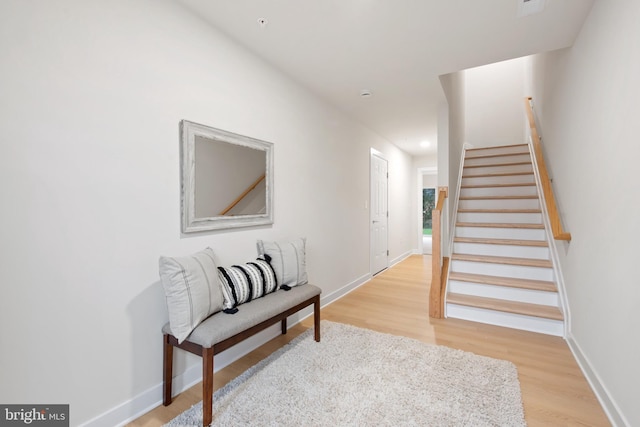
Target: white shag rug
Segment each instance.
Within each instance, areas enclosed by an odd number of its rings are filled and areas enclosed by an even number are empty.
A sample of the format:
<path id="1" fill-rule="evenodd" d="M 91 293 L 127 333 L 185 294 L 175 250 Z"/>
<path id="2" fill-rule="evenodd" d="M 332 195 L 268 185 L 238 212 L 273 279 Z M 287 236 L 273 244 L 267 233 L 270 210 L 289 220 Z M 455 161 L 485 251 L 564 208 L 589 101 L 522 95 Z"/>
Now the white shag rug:
<path id="1" fill-rule="evenodd" d="M 409 338 L 385 334 L 344 324 L 321 321 L 321 343 L 314 342 L 312 328 L 306 331 L 287 345 L 245 372 L 214 394 L 214 426 L 510 426 L 526 426 L 516 367 L 511 362 L 489 358 L 446 347 L 426 344 Z M 167 426 L 202 426 L 202 401 L 171 421 Z"/>

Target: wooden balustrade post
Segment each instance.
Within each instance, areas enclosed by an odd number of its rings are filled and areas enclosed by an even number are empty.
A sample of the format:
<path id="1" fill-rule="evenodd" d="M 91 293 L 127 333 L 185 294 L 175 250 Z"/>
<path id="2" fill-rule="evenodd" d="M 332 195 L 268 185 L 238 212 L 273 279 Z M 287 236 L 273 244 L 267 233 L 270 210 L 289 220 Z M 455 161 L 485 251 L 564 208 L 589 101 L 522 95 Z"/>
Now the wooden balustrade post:
<path id="1" fill-rule="evenodd" d="M 442 256 L 442 224 L 441 219 L 444 202 L 448 195 L 448 187 L 440 187 L 438 195 L 438 202 L 435 208 L 432 212 L 432 276 L 429 300 L 429 316 L 433 318 L 440 318 L 444 317 L 444 293 L 443 278 L 446 276 L 448 267 L 448 258 Z"/>
<path id="2" fill-rule="evenodd" d="M 430 292 L 429 316 L 433 318 L 442 318 L 443 314 L 441 308 L 442 304 L 441 303 L 441 283 L 442 279 L 441 274 L 441 233 L 440 229 L 441 225 L 441 211 L 434 209 L 432 212 L 432 278 Z"/>

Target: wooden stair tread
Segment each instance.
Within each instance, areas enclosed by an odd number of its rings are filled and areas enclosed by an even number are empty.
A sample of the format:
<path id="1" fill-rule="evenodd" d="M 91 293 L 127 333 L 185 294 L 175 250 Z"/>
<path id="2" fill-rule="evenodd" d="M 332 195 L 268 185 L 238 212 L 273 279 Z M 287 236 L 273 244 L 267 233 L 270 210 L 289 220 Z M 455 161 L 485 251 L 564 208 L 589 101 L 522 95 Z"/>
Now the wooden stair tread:
<path id="1" fill-rule="evenodd" d="M 533 175 L 533 172 L 506 172 L 502 173 L 491 173 L 472 175 L 463 175 L 462 178 L 480 178 L 499 177 L 514 176 Z"/>
<path id="2" fill-rule="evenodd" d="M 485 150 L 498 149 L 508 148 L 519 147 L 526 147 L 529 145 L 525 143 L 520 144 L 501 145 L 495 146 L 477 147 L 473 148 L 469 148 L 465 151 L 470 152 L 476 152 Z"/>
<path id="3" fill-rule="evenodd" d="M 509 277 L 494 276 L 474 274 L 467 273 L 451 272 L 449 275 L 449 280 L 454 280 L 500 286 L 550 292 L 558 292 L 554 282 L 537 280 L 513 278 Z"/>
<path id="4" fill-rule="evenodd" d="M 464 261 L 479 262 L 512 265 L 533 267 L 546 268 L 552 268 L 552 264 L 550 260 L 542 259 L 509 257 L 493 256 L 466 254 L 455 253 L 451 255 L 451 261 Z"/>
<path id="5" fill-rule="evenodd" d="M 532 229 L 544 229 L 544 224 L 520 223 L 483 223 L 461 222 L 457 222 L 456 225 L 458 227 L 468 227 L 491 228 L 509 228 Z"/>
<path id="6" fill-rule="evenodd" d="M 543 212 L 539 209 L 458 209 L 458 213 L 540 213 Z"/>
<path id="7" fill-rule="evenodd" d="M 532 161 L 528 161 L 524 162 L 517 162 L 501 163 L 493 164 L 471 165 L 465 165 L 463 166 L 463 170 L 466 168 L 490 167 L 510 166 L 531 165 L 532 165 Z"/>
<path id="8" fill-rule="evenodd" d="M 461 185 L 461 188 L 492 188 L 515 187 L 523 187 L 536 186 L 536 183 L 496 183 L 492 184 L 475 184 L 471 185 L 467 184 L 465 185 Z"/>
<path id="9" fill-rule="evenodd" d="M 530 155 L 530 151 L 524 151 L 522 152 L 507 153 L 489 154 L 483 154 L 470 156 L 468 155 L 465 156 L 465 160 L 468 159 L 478 159 L 495 158 L 502 157 L 515 156 Z"/>
<path id="10" fill-rule="evenodd" d="M 491 200 L 512 199 L 538 199 L 538 195 L 519 195 L 503 196 L 493 195 L 491 196 L 460 196 L 458 200 Z"/>
<path id="11" fill-rule="evenodd" d="M 556 307 L 512 301 L 483 297 L 460 294 L 452 293 L 447 294 L 447 303 L 467 306 L 530 316 L 544 318 L 561 321 L 563 320 L 563 313 Z"/>
<path id="12" fill-rule="evenodd" d="M 462 243 L 492 244 L 497 245 L 524 246 L 548 247 L 547 241 L 541 240 L 529 240 L 507 239 L 479 238 L 461 237 L 455 237 L 453 242 Z"/>

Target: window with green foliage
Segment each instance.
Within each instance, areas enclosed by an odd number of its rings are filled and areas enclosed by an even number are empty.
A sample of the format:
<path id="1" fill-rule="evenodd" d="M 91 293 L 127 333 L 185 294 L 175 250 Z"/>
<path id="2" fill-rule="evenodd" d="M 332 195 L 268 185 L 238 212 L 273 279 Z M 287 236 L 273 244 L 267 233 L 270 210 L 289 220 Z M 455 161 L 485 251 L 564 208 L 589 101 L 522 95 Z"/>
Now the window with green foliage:
<path id="1" fill-rule="evenodd" d="M 432 211 L 435 207 L 435 188 L 423 188 L 423 234 L 428 235 L 432 235 Z"/>

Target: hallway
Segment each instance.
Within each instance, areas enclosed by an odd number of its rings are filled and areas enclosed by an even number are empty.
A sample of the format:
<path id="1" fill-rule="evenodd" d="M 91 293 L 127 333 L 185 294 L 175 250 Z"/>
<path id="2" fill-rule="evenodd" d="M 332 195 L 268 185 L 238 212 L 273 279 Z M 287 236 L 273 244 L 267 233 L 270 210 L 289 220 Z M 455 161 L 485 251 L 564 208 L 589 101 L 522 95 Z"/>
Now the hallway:
<path id="1" fill-rule="evenodd" d="M 322 309 L 323 320 L 345 323 L 382 332 L 409 337 L 428 343 L 448 346 L 482 355 L 511 361 L 517 366 L 522 393 L 526 420 L 529 426 L 574 425 L 597 426 L 610 426 L 608 420 L 563 339 L 557 337 L 452 319 L 432 319 L 428 318 L 427 305 L 431 272 L 431 256 L 413 255 L 375 277 L 371 281 Z M 308 328 L 312 327 L 312 319 L 308 318 L 290 329 L 287 335 L 276 338 L 217 373 L 214 386 L 216 390 Z M 201 399 L 201 382 L 178 396 L 170 407 L 158 407 L 129 425 L 138 427 L 161 426 Z"/>

